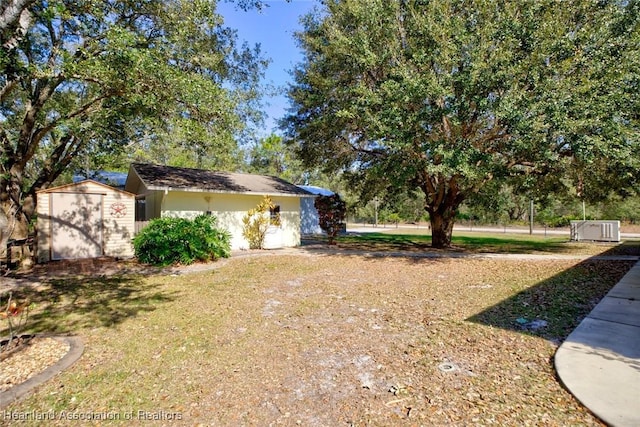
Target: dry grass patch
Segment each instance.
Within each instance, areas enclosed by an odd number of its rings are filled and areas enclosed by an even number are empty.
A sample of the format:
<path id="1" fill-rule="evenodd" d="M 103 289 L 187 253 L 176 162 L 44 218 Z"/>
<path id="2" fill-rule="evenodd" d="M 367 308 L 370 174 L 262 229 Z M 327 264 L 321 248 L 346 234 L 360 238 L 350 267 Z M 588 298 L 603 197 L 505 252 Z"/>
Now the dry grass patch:
<path id="1" fill-rule="evenodd" d="M 84 337 L 87 349 L 79 362 L 25 400 L 8 407 L 8 411 L 95 413 L 107 412 L 124 415 L 144 411 L 164 417 L 178 413 L 184 425 L 475 425 L 600 425 L 599 421 L 571 397 L 556 378 L 551 361 L 558 343 L 634 263 L 627 261 L 536 260 L 376 258 L 308 255 L 233 258 L 217 270 L 186 275 L 140 278 L 129 284 L 139 291 L 124 292 L 120 307 L 113 301 L 117 322 L 101 322 L 106 313 L 94 318 L 95 324 L 82 319 L 91 312 L 74 312 L 74 305 L 83 310 L 108 290 L 60 296 L 49 306 L 38 306 L 56 317 L 59 331 L 67 329 Z M 517 318 L 546 320 L 548 326 L 537 331 L 524 330 Z M 56 305 L 66 307 L 57 313 Z"/>

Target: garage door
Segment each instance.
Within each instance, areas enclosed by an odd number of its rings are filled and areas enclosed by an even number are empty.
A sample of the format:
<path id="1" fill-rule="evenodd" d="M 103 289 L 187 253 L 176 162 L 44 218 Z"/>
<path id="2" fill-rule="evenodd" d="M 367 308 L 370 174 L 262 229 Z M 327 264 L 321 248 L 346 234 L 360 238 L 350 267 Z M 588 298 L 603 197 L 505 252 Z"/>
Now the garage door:
<path id="1" fill-rule="evenodd" d="M 52 252 L 51 257 L 52 260 L 100 257 L 103 253 L 103 232 L 102 228 L 103 212 L 103 195 L 99 194 L 73 193 L 51 193 Z"/>

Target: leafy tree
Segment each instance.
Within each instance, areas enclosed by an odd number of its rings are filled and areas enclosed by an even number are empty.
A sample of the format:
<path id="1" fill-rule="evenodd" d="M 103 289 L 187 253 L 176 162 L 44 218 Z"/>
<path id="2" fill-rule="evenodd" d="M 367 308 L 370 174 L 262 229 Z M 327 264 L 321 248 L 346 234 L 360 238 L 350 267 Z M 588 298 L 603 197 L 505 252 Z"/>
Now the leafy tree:
<path id="1" fill-rule="evenodd" d="M 234 31 L 224 27 L 213 0 L 123 0 L 103 1 L 81 0 L 9 0 L 0 7 L 0 220 L 4 238 L 9 234 L 24 235 L 35 210 L 35 191 L 48 187 L 75 162 L 78 168 L 86 161 L 113 160 L 138 146 L 142 151 L 150 152 L 158 146 L 177 147 L 193 156 L 183 161 L 204 165 L 216 154 L 216 158 L 227 159 L 236 149 L 235 136 L 242 130 L 246 120 L 255 113 L 255 103 L 258 96 L 257 85 L 265 63 L 258 48 L 236 45 Z M 250 7 L 255 1 L 241 0 L 241 6 Z"/>
<path id="2" fill-rule="evenodd" d="M 581 186 L 590 191 L 580 191 L 581 197 L 600 197 L 596 190 L 609 185 L 617 189 L 637 188 L 640 45 L 640 1 L 515 1 L 325 0 L 324 9 L 305 17 L 304 29 L 297 37 L 306 57 L 294 72 L 295 82 L 289 89 L 292 111 L 282 122 L 289 142 L 295 146 L 307 165 L 318 165 L 327 171 L 344 170 L 364 197 L 421 189 L 431 224 L 433 247 L 449 247 L 456 214 L 462 203 L 492 181 L 506 182 L 516 176 L 529 182 L 529 187 L 558 192 Z"/>
<path id="3" fill-rule="evenodd" d="M 527 197 L 527 193 L 521 193 L 522 189 L 512 185 L 506 185 L 497 181 L 488 182 L 478 193 L 471 194 L 463 204 L 463 208 L 470 217 L 479 220 L 483 223 L 499 224 L 516 220 L 527 220 L 528 210 L 531 199 Z"/>
<path id="4" fill-rule="evenodd" d="M 321 228 L 328 235 L 328 242 L 330 245 L 335 244 L 336 237 L 343 228 L 346 215 L 346 204 L 337 193 L 329 196 L 325 196 L 321 195 L 316 197 L 314 201 L 314 205 L 318 212 L 319 218 L 319 224 Z"/>
<path id="5" fill-rule="evenodd" d="M 248 164 L 250 172 L 255 173 L 276 176 L 293 183 L 303 183 L 305 179 L 305 173 L 300 161 L 295 156 L 293 151 L 290 146 L 285 145 L 281 136 L 273 134 L 265 138 L 260 139 L 248 152 Z"/>
<path id="6" fill-rule="evenodd" d="M 618 197 L 614 197 L 603 204 L 599 218 L 602 219 L 618 219 L 624 222 L 634 224 L 640 223 L 640 199 L 634 198 L 622 199 Z"/>
<path id="7" fill-rule="evenodd" d="M 379 197 L 378 200 L 382 200 L 382 205 L 383 209 L 390 211 L 398 215 L 400 220 L 411 223 L 418 222 L 426 219 L 427 215 L 424 208 L 424 197 L 416 190 L 412 190 L 407 192 L 387 194 L 387 197 L 383 198 Z"/>

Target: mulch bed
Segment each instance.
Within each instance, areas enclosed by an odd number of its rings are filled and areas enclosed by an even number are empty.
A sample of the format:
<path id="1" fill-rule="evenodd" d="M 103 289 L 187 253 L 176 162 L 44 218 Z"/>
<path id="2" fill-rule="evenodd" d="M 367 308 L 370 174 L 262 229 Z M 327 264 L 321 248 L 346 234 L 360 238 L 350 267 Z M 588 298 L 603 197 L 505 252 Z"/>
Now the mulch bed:
<path id="1" fill-rule="evenodd" d="M 12 387 L 22 383 L 43 371 L 66 355 L 69 350 L 69 344 L 50 337 L 42 337 L 31 335 L 14 338 L 9 346 L 8 340 L 3 340 L 0 349 L 0 392 L 4 392 Z"/>

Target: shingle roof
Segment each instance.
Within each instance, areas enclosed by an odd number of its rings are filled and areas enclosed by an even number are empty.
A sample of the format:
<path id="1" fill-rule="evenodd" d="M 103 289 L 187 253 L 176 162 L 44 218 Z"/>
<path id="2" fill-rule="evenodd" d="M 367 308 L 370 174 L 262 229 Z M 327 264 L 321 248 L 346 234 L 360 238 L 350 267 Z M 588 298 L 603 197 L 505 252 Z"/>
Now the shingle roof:
<path id="1" fill-rule="evenodd" d="M 204 192 L 213 192 L 268 195 L 281 195 L 309 197 L 314 195 L 286 181 L 276 177 L 262 175 L 214 171 L 138 163 L 132 163 L 131 169 L 139 178 L 148 190 L 174 190 Z"/>

